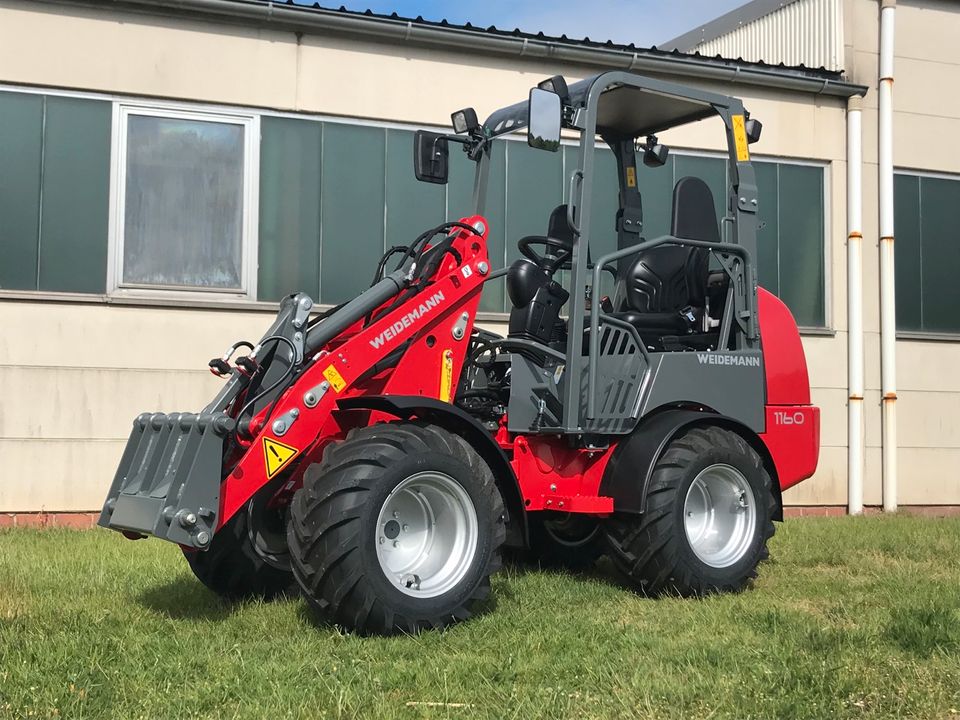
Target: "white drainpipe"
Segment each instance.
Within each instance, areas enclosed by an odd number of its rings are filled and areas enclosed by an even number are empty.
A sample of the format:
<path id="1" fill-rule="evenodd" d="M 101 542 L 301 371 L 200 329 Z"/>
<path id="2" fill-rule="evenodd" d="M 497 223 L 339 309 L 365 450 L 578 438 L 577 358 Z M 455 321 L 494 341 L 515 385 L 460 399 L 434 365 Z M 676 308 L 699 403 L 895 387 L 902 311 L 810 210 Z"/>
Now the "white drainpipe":
<path id="1" fill-rule="evenodd" d="M 863 411 L 864 379 L 863 299 L 862 288 L 862 157 L 861 112 L 862 100 L 858 95 L 848 99 L 847 114 L 847 298 L 848 332 L 848 510 L 850 515 L 862 514 L 863 506 L 864 444 Z"/>
<path id="2" fill-rule="evenodd" d="M 880 320 L 882 416 L 882 491 L 884 512 L 897 511 L 896 357 L 896 329 L 895 308 L 893 171 L 892 92 L 894 77 L 894 19 L 896 0 L 882 0 L 880 19 L 879 97 L 878 124 L 879 136 L 878 161 L 879 183 L 880 241 Z"/>

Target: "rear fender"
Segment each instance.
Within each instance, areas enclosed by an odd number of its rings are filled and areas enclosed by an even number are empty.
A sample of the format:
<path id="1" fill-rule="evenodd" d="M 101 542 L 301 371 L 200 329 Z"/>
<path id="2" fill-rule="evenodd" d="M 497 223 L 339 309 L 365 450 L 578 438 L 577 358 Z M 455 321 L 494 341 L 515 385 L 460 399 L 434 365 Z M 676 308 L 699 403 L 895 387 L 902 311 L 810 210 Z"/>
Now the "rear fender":
<path id="1" fill-rule="evenodd" d="M 489 466 L 503 498 L 507 514 L 507 545 L 515 547 L 526 547 L 528 536 L 527 519 L 517 479 L 506 455 L 486 429 L 473 417 L 458 407 L 436 399 L 422 396 L 386 395 L 365 395 L 338 400 L 337 407 L 341 410 L 372 410 L 403 419 L 418 418 L 439 426 L 466 439 Z"/>
<path id="2" fill-rule="evenodd" d="M 600 485 L 599 495 L 613 497 L 616 512 L 639 513 L 645 512 L 646 498 L 655 465 L 669 443 L 687 429 L 703 426 L 722 427 L 740 435 L 760 456 L 771 479 L 771 488 L 776 504 L 773 520 L 782 520 L 782 501 L 780 483 L 770 452 L 757 434 L 735 419 L 711 412 L 672 408 L 658 411 L 643 419 L 632 433 L 618 445 L 607 467 Z"/>

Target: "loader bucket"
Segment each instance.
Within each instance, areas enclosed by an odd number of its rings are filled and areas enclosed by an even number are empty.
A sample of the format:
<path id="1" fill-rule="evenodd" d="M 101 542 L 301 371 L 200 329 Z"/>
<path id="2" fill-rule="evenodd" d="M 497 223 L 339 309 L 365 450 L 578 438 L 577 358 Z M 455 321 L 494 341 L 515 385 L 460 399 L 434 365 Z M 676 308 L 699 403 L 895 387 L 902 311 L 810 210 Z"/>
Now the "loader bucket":
<path id="1" fill-rule="evenodd" d="M 99 521 L 100 526 L 135 535 L 150 535 L 196 549 L 207 548 L 217 526 L 224 443 L 234 428 L 234 420 L 222 413 L 145 413 L 136 418 Z"/>

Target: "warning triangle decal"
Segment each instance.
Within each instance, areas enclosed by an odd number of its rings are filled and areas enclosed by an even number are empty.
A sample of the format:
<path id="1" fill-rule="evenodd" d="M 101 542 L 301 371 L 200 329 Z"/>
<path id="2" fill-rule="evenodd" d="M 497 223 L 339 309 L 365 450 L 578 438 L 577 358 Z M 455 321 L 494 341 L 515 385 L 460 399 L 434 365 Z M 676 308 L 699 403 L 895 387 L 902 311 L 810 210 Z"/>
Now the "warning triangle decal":
<path id="1" fill-rule="evenodd" d="M 293 447 L 284 444 L 270 438 L 265 437 L 263 441 L 265 464 L 268 479 L 272 478 L 291 462 L 290 461 L 301 451 Z"/>

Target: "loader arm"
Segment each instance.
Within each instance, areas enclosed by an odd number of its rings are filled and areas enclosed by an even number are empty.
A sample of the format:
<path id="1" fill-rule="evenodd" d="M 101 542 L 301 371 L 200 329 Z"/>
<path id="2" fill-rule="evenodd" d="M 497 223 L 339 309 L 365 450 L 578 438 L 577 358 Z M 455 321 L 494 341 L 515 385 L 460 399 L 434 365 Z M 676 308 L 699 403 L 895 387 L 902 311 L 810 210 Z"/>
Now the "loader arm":
<path id="1" fill-rule="evenodd" d="M 472 216 L 436 245 L 442 252 L 424 253 L 420 269 L 408 263 L 314 325 L 307 322 L 312 302 L 304 293 L 285 299 L 276 320 L 257 349 L 273 342 L 272 367 L 263 367 L 255 383 L 250 374 L 237 367 L 222 390 L 202 413 L 144 414 L 137 417 L 98 524 L 133 536 L 152 535 L 195 549 L 205 549 L 216 532 L 265 485 L 274 481 L 288 497 L 299 485 L 303 469 L 321 456 L 327 443 L 344 437 L 357 415 L 336 410 L 338 400 L 369 394 L 415 395 L 450 402 L 465 360 L 484 281 L 491 275 L 487 253 L 488 224 L 482 217 Z M 284 390 L 283 379 L 293 377 Z"/>

